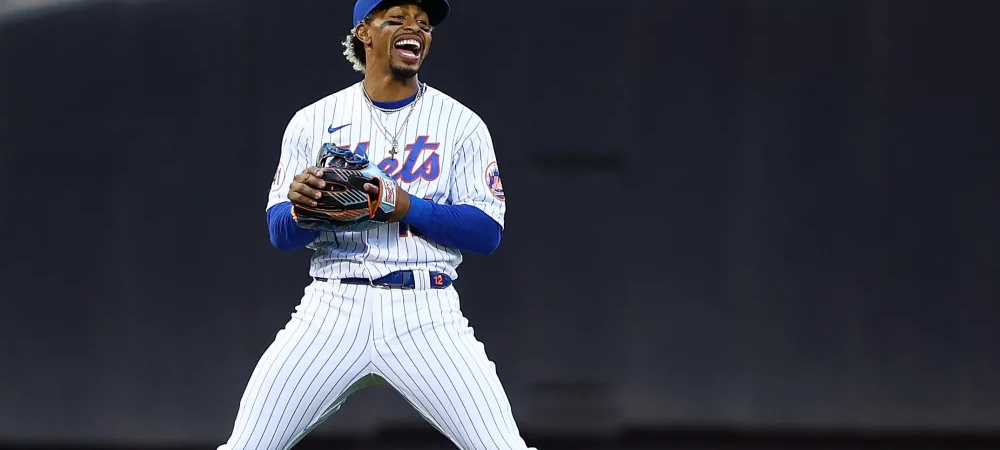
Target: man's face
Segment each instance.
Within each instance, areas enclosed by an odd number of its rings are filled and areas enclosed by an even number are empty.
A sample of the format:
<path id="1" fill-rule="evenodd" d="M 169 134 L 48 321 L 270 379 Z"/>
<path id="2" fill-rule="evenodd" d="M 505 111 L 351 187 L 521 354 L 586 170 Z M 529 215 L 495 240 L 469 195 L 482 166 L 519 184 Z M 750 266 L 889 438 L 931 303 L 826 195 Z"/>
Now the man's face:
<path id="1" fill-rule="evenodd" d="M 363 35 L 367 34 L 372 51 L 371 58 L 365 63 L 370 66 L 388 64 L 392 74 L 399 78 L 411 78 L 417 74 L 425 57 L 429 52 L 431 41 L 431 29 L 428 16 L 419 6 L 405 3 L 392 5 L 376 14 L 369 23 L 363 25 L 358 31 L 359 37 L 365 42 Z"/>

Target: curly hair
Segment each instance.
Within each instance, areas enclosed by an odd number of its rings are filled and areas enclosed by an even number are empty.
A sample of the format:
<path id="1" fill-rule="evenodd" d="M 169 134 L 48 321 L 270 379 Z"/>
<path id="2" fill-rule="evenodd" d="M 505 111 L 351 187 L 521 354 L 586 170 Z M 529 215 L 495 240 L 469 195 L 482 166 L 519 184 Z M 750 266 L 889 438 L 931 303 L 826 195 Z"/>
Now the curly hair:
<path id="1" fill-rule="evenodd" d="M 356 37 L 356 26 L 348 34 L 342 42 L 344 49 L 343 54 L 354 70 L 363 74 L 366 69 L 366 58 L 364 44 Z M 395 3 L 393 2 L 386 2 L 364 17 L 361 22 L 370 22 L 377 12 L 387 9 Z M 405 1 L 401 1 L 397 3 L 402 3 Z"/>
<path id="2" fill-rule="evenodd" d="M 346 37 L 342 43 L 344 50 L 343 54 L 346 58 L 348 62 L 352 64 L 352 68 L 356 71 L 364 74 L 366 66 L 364 44 L 357 38 L 353 29 Z"/>

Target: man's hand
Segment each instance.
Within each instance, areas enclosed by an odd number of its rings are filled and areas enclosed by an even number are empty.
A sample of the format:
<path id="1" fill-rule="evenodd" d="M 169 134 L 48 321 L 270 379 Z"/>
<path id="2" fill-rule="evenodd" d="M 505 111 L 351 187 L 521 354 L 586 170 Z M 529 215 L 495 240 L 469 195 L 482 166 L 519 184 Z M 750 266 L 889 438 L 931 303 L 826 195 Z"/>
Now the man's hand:
<path id="1" fill-rule="evenodd" d="M 396 188 L 396 202 L 395 209 L 390 216 L 389 222 L 400 222 L 409 210 L 410 204 L 409 194 L 397 185 Z M 379 196 L 379 191 L 378 187 L 371 183 L 364 183 L 364 190 L 374 196 Z"/>
<path id="2" fill-rule="evenodd" d="M 321 189 L 325 187 L 326 183 L 323 179 L 323 171 L 315 167 L 309 167 L 304 171 L 295 177 L 290 186 L 290 190 L 287 197 L 293 204 L 309 207 L 313 207 L 317 206 L 316 200 L 321 199 L 321 193 L 316 189 Z"/>

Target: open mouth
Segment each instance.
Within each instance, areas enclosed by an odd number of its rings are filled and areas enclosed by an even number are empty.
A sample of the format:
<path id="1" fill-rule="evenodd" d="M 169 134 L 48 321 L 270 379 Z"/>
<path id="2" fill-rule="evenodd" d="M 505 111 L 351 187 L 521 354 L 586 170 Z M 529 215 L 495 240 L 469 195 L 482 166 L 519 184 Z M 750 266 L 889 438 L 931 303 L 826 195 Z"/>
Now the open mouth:
<path id="1" fill-rule="evenodd" d="M 423 48 L 422 42 L 420 40 L 410 37 L 404 37 L 394 42 L 394 48 L 401 58 L 406 61 L 412 63 L 419 61 Z"/>

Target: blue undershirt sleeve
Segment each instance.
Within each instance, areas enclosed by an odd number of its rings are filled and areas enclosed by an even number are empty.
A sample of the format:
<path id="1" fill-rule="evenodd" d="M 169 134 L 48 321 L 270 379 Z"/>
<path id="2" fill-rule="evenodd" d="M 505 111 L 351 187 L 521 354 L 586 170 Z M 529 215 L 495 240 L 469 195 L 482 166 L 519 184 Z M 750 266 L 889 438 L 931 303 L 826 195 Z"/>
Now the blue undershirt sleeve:
<path id="1" fill-rule="evenodd" d="M 487 256 L 498 248 L 502 235 L 502 227 L 492 218 L 480 209 L 470 205 L 445 205 L 429 201 L 410 195 L 410 208 L 402 221 L 409 225 L 425 238 L 446 246 Z"/>
<path id="2" fill-rule="evenodd" d="M 291 214 L 292 206 L 290 202 L 283 202 L 275 205 L 267 210 L 267 220 L 271 244 L 280 251 L 287 252 L 305 247 L 310 243 L 318 236 L 319 232 L 315 230 L 304 229 L 298 226 Z"/>

